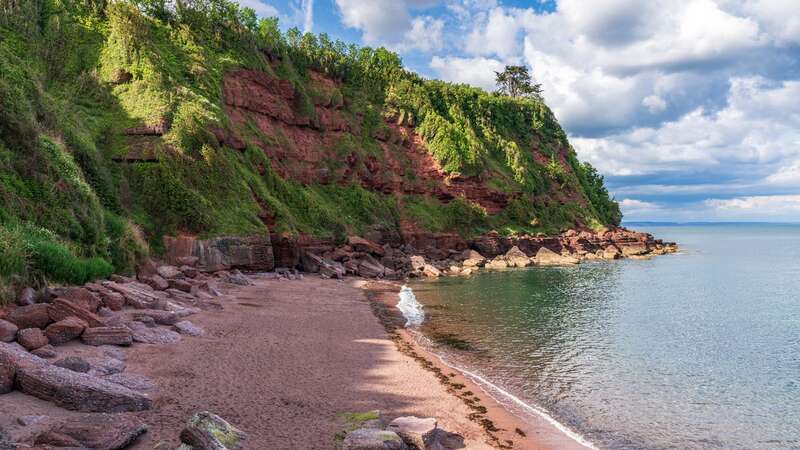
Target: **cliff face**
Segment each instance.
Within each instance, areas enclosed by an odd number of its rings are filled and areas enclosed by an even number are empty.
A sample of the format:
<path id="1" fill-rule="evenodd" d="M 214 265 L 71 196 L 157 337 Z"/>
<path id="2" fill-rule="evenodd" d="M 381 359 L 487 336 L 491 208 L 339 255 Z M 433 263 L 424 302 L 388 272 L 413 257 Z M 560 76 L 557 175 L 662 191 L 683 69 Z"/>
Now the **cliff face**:
<path id="1" fill-rule="evenodd" d="M 35 0 L 9 3 L 0 19 L 0 254 L 0 297 L 12 283 L 82 282 L 116 272 L 129 272 L 147 254 L 165 254 L 164 235 L 203 240 L 228 236 L 268 236 L 276 262 L 297 260 L 300 248 L 339 246 L 354 234 L 398 246 L 406 244 L 443 251 L 464 246 L 469 240 L 493 231 L 500 237 L 558 233 L 570 228 L 599 230 L 619 224 L 619 211 L 592 167 L 579 162 L 556 118 L 541 99 L 513 99 L 466 86 L 424 79 L 404 69 L 398 56 L 384 49 L 363 48 L 292 30 L 284 34 L 273 20 L 254 22 L 242 15 L 236 3 L 216 0 L 222 11 L 199 1 L 173 10 L 156 10 L 133 1 Z"/>
<path id="2" fill-rule="evenodd" d="M 264 71 L 238 70 L 227 74 L 223 82 L 223 96 L 226 112 L 233 125 L 233 132 L 218 134 L 219 143 L 242 149 L 248 136 L 253 135 L 247 127 L 252 124 L 261 135 L 283 138 L 270 140 L 254 139 L 250 141 L 268 156 L 272 167 L 282 178 L 293 180 L 305 185 L 318 184 L 358 184 L 371 191 L 393 196 L 412 195 L 426 196 L 445 202 L 461 197 L 484 208 L 489 214 L 498 214 L 518 193 L 501 192 L 488 186 L 487 181 L 479 176 L 463 176 L 444 172 L 413 127 L 392 117 L 386 118 L 386 128 L 373 131 L 370 137 L 376 140 L 377 148 L 372 153 L 343 147 L 342 142 L 355 142 L 361 139 L 363 116 L 349 115 L 343 111 L 345 102 L 332 103 L 329 99 L 319 99 L 314 103 L 315 119 L 300 115 L 292 108 L 297 95 L 291 83 L 273 77 Z M 316 72 L 311 72 L 310 77 L 313 84 L 329 89 L 337 89 L 337 83 Z M 571 170 L 564 160 L 565 170 Z"/>

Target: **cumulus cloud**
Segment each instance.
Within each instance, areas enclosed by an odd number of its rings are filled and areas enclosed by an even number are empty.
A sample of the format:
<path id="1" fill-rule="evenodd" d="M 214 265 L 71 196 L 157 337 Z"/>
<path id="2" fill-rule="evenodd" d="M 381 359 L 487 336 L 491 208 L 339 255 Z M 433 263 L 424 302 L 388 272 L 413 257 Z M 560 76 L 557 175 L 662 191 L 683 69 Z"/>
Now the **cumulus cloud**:
<path id="1" fill-rule="evenodd" d="M 475 58 L 441 57 L 436 56 L 431 59 L 430 67 L 442 78 L 453 82 L 469 84 L 483 88 L 487 90 L 492 90 L 495 85 L 495 72 L 504 70 L 504 65 L 501 61 L 494 59 L 479 57 Z"/>
<path id="2" fill-rule="evenodd" d="M 778 219 L 795 218 L 800 214 L 800 195 L 773 195 L 771 196 L 752 196 L 728 199 L 708 199 L 704 203 L 717 218 L 725 218 L 739 220 L 770 218 Z"/>
<path id="3" fill-rule="evenodd" d="M 357 29 L 361 31 L 363 40 L 366 44 L 375 46 L 382 45 L 400 51 L 420 50 L 426 52 L 437 50 L 442 47 L 442 31 L 444 27 L 444 21 L 428 16 L 412 16 L 412 10 L 423 10 L 440 2 L 433 0 L 373 0 L 366 2 L 359 0 L 336 0 L 336 4 L 340 12 L 343 24 L 348 27 Z"/>

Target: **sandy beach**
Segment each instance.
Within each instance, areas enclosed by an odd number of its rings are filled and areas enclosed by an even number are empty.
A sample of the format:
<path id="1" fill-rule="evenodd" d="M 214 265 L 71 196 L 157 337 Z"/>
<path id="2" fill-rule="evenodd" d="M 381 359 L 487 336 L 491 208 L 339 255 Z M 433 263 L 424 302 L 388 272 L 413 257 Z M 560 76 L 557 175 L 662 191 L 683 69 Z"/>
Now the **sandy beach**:
<path id="1" fill-rule="evenodd" d="M 154 409 L 134 414 L 150 426 L 150 430 L 134 445 L 134 449 L 151 449 L 160 443 L 176 446 L 181 428 L 193 413 L 208 410 L 217 414 L 248 433 L 247 449 L 331 449 L 336 447 L 336 435 L 346 429 L 348 414 L 379 410 L 385 419 L 408 415 L 437 418 L 440 428 L 455 434 L 450 441 L 451 448 L 485 449 L 494 448 L 535 449 L 580 447 L 548 423 L 528 424 L 508 413 L 477 387 L 418 347 L 405 332 L 393 326 L 398 320 L 393 308 L 399 286 L 380 282 L 323 280 L 313 275 L 295 281 L 255 279 L 255 286 L 230 288 L 224 310 L 204 311 L 190 318 L 208 332 L 206 337 L 186 337 L 174 345 L 137 345 L 124 349 L 126 373 L 144 375 L 158 387 L 153 391 Z M 0 413 L 5 418 L 0 425 L 8 427 L 16 411 L 65 419 L 75 414 L 16 392 L 5 397 Z M 87 347 L 71 343 L 62 351 L 76 351 Z"/>

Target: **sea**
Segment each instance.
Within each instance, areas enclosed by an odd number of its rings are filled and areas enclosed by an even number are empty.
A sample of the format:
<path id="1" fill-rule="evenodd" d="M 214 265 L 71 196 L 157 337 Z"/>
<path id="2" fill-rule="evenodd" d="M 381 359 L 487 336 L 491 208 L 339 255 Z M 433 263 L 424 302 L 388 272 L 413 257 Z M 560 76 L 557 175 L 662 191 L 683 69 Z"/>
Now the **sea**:
<path id="1" fill-rule="evenodd" d="M 685 224 L 631 223 L 625 225 L 679 245 L 679 253 L 647 259 L 588 262 L 572 267 L 541 267 L 481 272 L 468 278 L 456 277 L 410 283 L 401 294 L 409 326 L 442 360 L 469 375 L 516 413 L 545 417 L 588 448 L 631 449 L 800 449 L 800 224 L 717 223 Z"/>

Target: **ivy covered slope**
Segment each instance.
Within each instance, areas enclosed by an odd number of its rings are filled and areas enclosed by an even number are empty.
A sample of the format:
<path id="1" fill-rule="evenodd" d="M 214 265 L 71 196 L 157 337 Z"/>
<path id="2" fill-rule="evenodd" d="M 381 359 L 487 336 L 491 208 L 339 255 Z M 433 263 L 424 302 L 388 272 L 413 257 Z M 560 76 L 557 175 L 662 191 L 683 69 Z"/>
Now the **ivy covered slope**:
<path id="1" fill-rule="evenodd" d="M 8 290 L 12 281 L 31 282 L 54 281 L 78 283 L 111 273 L 129 271 L 147 252 L 160 252 L 161 236 L 183 232 L 207 236 L 270 231 L 338 239 L 372 230 L 398 234 L 411 231 L 456 232 L 466 237 L 491 230 L 503 233 L 555 233 L 572 226 L 600 227 L 619 223 L 620 213 L 593 167 L 579 162 L 551 111 L 538 99 L 510 98 L 467 86 L 427 80 L 404 70 L 398 56 L 384 49 L 363 48 L 292 30 L 282 34 L 275 20 L 257 20 L 253 11 L 226 0 L 183 0 L 168 8 L 164 0 L 0 0 L 0 289 Z"/>

